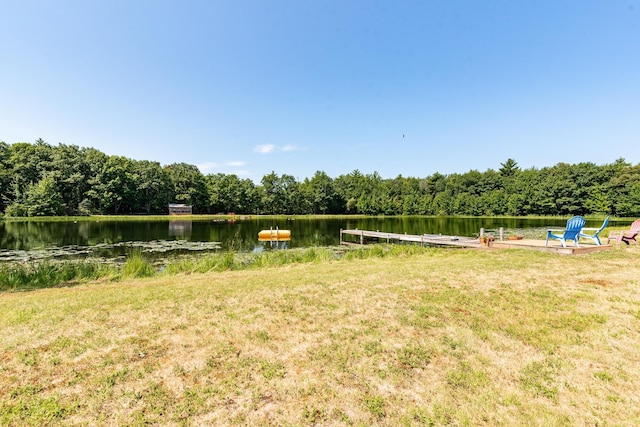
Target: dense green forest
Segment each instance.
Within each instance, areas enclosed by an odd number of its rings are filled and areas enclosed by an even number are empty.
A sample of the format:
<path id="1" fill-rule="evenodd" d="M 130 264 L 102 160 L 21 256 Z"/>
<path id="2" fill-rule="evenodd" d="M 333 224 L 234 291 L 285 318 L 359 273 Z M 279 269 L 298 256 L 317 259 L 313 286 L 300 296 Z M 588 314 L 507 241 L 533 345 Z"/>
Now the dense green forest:
<path id="1" fill-rule="evenodd" d="M 560 163 L 550 167 L 521 169 L 515 160 L 507 159 L 498 170 L 472 171 L 447 175 L 436 173 L 424 178 L 398 177 L 384 180 L 378 173 L 364 174 L 357 170 L 333 179 L 321 170 L 300 182 L 291 175 L 271 173 L 263 177 L 259 184 L 232 174 L 202 174 L 196 166 L 184 163 L 177 163 L 163 166 L 157 162 L 133 160 L 122 156 L 109 156 L 96 149 L 60 144 L 55 147 L 39 139 L 34 144 L 24 143 L 7 144 L 0 141 L 0 212 L 7 216 L 87 215 L 92 214 L 166 214 L 170 202 L 192 204 L 195 213 L 286 214 L 449 215 L 538 215 L 609 214 L 619 216 L 640 216 L 640 165 L 631 165 L 623 159 L 604 165 L 589 163 L 570 164 Z"/>

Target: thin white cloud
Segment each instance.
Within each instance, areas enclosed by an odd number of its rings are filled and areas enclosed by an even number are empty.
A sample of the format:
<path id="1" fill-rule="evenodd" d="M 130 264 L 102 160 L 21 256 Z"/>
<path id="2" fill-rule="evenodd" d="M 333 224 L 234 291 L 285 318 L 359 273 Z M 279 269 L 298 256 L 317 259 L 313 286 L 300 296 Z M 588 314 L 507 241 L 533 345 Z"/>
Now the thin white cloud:
<path id="1" fill-rule="evenodd" d="M 232 167 L 241 167 L 247 164 L 246 162 L 242 161 L 229 161 L 225 163 L 225 166 Z"/>
<path id="2" fill-rule="evenodd" d="M 276 150 L 276 146 L 272 144 L 266 144 L 264 145 L 259 145 L 254 148 L 254 152 L 255 151 L 261 154 L 268 154 L 273 152 Z"/>
<path id="3" fill-rule="evenodd" d="M 281 151 L 285 152 L 294 151 L 299 151 L 300 149 L 300 148 L 294 145 L 286 145 L 282 147 Z"/>
<path id="4" fill-rule="evenodd" d="M 246 175 L 249 173 L 245 170 L 235 170 L 233 169 L 245 166 L 248 162 L 240 161 L 227 161 L 222 163 L 214 162 L 205 162 L 195 165 L 203 174 L 219 173 L 223 173 L 227 174 L 232 173 L 238 175 Z"/>
<path id="5" fill-rule="evenodd" d="M 200 172 L 204 174 L 208 174 L 212 172 L 219 167 L 218 163 L 212 162 L 205 162 L 203 163 L 197 164 L 196 166 L 200 171 Z"/>
<path id="6" fill-rule="evenodd" d="M 269 154 L 277 152 L 283 152 L 300 151 L 304 149 L 295 145 L 290 145 L 290 144 L 279 147 L 272 144 L 266 144 L 264 145 L 259 145 L 254 148 L 254 151 L 261 154 Z"/>

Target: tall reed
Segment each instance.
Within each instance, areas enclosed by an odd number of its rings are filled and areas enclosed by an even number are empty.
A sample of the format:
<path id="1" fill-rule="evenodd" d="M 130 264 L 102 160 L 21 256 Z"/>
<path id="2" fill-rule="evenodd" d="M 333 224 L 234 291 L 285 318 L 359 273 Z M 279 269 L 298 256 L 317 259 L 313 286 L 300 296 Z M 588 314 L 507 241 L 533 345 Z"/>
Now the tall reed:
<path id="1" fill-rule="evenodd" d="M 111 266 L 102 263 L 90 261 L 65 261 L 63 262 L 46 262 L 31 264 L 22 264 L 0 265 L 0 291 L 11 291 L 44 288 L 86 280 L 94 280 L 103 277 L 107 277 L 115 274 L 115 269 Z"/>
<path id="2" fill-rule="evenodd" d="M 144 258 L 139 250 L 134 250 L 127 258 L 120 275 L 124 278 L 137 278 L 150 277 L 156 274 L 155 268 Z"/>
<path id="3" fill-rule="evenodd" d="M 384 257 L 391 256 L 405 256 L 437 250 L 413 245 L 384 245 L 380 244 L 354 248 L 335 248 L 319 247 L 259 252 L 261 253 L 243 253 L 231 251 L 194 257 L 185 257 L 166 262 L 161 274 L 200 273 L 216 271 L 240 270 L 250 268 L 276 267 L 296 263 L 316 263 L 342 259 L 346 260 Z M 72 284 L 86 280 L 94 280 L 107 277 L 114 279 L 151 277 L 159 273 L 155 267 L 138 251 L 133 251 L 119 270 L 115 265 L 95 261 L 76 261 L 46 262 L 31 264 L 0 265 L 0 291 L 14 291 L 53 287 L 62 284 Z"/>

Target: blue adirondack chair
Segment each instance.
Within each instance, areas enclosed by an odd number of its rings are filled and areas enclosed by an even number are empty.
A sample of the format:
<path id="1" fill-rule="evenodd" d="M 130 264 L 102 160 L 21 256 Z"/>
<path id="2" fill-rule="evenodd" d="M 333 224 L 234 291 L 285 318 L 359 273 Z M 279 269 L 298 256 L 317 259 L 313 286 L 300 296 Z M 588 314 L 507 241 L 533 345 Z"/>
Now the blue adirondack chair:
<path id="1" fill-rule="evenodd" d="M 581 231 L 579 235 L 579 238 L 591 239 L 592 240 L 598 245 L 602 245 L 601 240 L 600 242 L 599 234 L 608 224 L 609 220 L 609 216 L 607 216 L 599 229 L 597 229 L 593 235 L 587 234 L 585 234 Z"/>
<path id="2" fill-rule="evenodd" d="M 586 223 L 586 220 L 581 216 L 574 216 L 567 221 L 566 228 L 563 230 L 554 230 L 548 229 L 547 234 L 546 244 L 548 247 L 549 239 L 553 239 L 560 240 L 563 247 L 566 247 L 566 240 L 574 240 L 576 247 L 579 247 L 578 241 L 580 236 L 580 232 Z M 554 231 L 561 231 L 563 234 L 554 234 Z"/>

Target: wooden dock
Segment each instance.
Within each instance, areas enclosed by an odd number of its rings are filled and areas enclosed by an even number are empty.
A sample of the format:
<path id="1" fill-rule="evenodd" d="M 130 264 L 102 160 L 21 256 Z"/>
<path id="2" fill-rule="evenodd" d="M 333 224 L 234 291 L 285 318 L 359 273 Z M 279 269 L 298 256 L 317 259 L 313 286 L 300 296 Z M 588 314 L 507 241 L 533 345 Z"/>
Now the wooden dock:
<path id="1" fill-rule="evenodd" d="M 340 244 L 351 245 L 361 245 L 368 241 L 385 242 L 389 243 L 396 242 L 407 242 L 418 243 L 422 245 L 433 245 L 459 247 L 481 247 L 480 243 L 477 238 L 456 236 L 428 234 L 415 235 L 363 230 L 353 229 L 355 230 L 348 230 L 340 229 Z M 356 241 L 349 241 L 344 238 L 345 235 L 350 236 L 355 236 Z"/>
<path id="2" fill-rule="evenodd" d="M 523 249 L 540 251 L 568 255 L 574 255 L 613 249 L 615 247 L 611 245 L 600 245 L 580 243 L 580 247 L 576 247 L 573 242 L 567 243 L 567 247 L 563 247 L 559 241 L 550 241 L 547 247 L 545 240 L 527 239 L 521 240 L 505 240 L 501 241 L 497 240 L 491 243 L 491 248 L 500 249 Z"/>
<path id="3" fill-rule="evenodd" d="M 564 247 L 557 241 L 551 241 L 547 245 L 545 240 L 526 239 L 520 240 L 493 240 L 488 247 L 481 245 L 478 238 L 435 234 L 414 235 L 354 229 L 348 230 L 340 229 L 340 244 L 347 245 L 362 245 L 366 243 L 394 243 L 409 242 L 429 246 L 463 247 L 468 248 L 507 249 L 523 249 L 541 251 L 559 254 L 582 254 L 597 251 L 614 249 L 611 245 L 580 244 L 578 248 L 571 243 Z M 354 236 L 351 240 L 345 240 L 345 236 Z"/>

